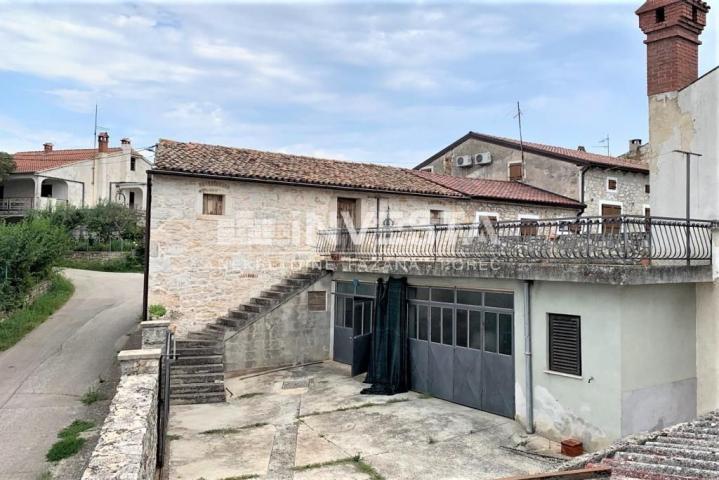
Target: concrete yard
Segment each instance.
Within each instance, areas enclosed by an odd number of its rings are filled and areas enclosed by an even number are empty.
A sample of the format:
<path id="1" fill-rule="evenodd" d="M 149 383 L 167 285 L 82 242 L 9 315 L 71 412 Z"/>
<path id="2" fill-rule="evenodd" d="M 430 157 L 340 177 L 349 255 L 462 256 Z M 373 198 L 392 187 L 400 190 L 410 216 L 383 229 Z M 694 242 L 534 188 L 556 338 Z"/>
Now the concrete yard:
<path id="1" fill-rule="evenodd" d="M 332 362 L 318 364 L 228 380 L 225 385 L 232 393 L 227 403 L 173 406 L 171 410 L 169 478 L 175 480 L 215 480 L 231 478 L 306 479 L 473 479 L 492 479 L 524 473 L 536 473 L 551 469 L 560 462 L 550 457 L 556 453 L 556 445 L 540 437 L 529 436 L 512 420 L 412 392 L 391 397 L 360 394 L 364 374 L 351 379 L 347 366 Z"/>

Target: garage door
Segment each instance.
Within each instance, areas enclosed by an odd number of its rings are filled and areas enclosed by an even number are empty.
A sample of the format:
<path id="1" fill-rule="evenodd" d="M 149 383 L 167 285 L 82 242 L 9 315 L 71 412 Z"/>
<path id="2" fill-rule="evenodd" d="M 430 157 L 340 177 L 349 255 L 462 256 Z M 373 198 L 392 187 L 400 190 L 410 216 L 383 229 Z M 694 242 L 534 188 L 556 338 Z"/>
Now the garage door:
<path id="1" fill-rule="evenodd" d="M 367 372 L 371 339 L 371 329 L 374 301 L 375 285 L 364 283 L 335 281 L 334 300 L 333 357 L 335 361 L 352 365 L 352 376 Z"/>
<path id="2" fill-rule="evenodd" d="M 514 398 L 513 315 L 513 293 L 424 287 L 409 287 L 408 324 L 412 389 L 433 396 L 508 417 L 513 418 L 515 413 Z"/>

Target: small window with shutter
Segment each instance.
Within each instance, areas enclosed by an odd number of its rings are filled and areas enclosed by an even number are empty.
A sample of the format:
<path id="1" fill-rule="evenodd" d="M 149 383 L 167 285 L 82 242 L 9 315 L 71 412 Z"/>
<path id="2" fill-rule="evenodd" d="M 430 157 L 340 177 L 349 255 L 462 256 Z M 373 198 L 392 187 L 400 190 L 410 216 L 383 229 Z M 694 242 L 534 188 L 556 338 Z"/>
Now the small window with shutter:
<path id="1" fill-rule="evenodd" d="M 617 179 L 615 178 L 608 178 L 607 181 L 607 190 L 610 191 L 616 191 L 617 189 Z"/>
<path id="2" fill-rule="evenodd" d="M 580 317 L 576 316 L 559 314 L 548 314 L 549 362 L 549 370 L 555 372 L 578 376 L 582 376 L 581 351 L 581 340 Z"/>
<path id="3" fill-rule="evenodd" d="M 509 181 L 521 181 L 523 178 L 522 163 L 510 163 L 509 166 Z"/>
<path id="4" fill-rule="evenodd" d="M 308 310 L 314 312 L 322 312 L 326 311 L 326 291 L 308 291 Z"/>
<path id="5" fill-rule="evenodd" d="M 203 194 L 203 215 L 224 215 L 224 195 L 214 194 Z"/>

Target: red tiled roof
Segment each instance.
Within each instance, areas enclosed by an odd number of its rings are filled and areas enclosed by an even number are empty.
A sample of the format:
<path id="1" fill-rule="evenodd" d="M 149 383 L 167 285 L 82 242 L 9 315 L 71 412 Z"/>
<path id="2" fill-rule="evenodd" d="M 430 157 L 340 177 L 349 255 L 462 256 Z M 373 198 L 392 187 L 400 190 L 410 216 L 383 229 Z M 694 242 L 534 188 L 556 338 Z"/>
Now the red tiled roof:
<path id="1" fill-rule="evenodd" d="M 40 151 L 17 152 L 13 156 L 16 165 L 16 169 L 12 173 L 32 173 L 45 171 L 92 159 L 96 153 L 96 149 L 73 149 L 69 150 L 54 150 L 50 152 Z M 122 152 L 122 148 L 109 148 L 108 153 Z"/>
<path id="2" fill-rule="evenodd" d="M 308 185 L 337 187 L 439 196 L 461 197 L 462 195 L 455 191 L 424 179 L 414 174 L 412 170 L 372 164 L 323 159 L 311 157 L 195 143 L 184 143 L 167 140 L 160 140 L 155 157 L 155 169 L 161 171 L 181 172 L 190 174 L 220 176 Z"/>
<path id="3" fill-rule="evenodd" d="M 479 179 L 436 174 L 428 172 L 415 171 L 415 174 L 463 194 L 475 198 L 545 204 L 578 209 L 584 207 L 581 203 L 568 197 L 563 196 L 519 182 Z"/>
<path id="4" fill-rule="evenodd" d="M 585 165 L 619 169 L 643 173 L 650 173 L 647 165 L 620 158 L 607 156 L 573 149 L 524 141 L 521 146 L 519 140 L 503 137 L 488 135 L 474 132 L 470 132 L 458 140 L 415 167 L 417 169 L 427 166 L 433 161 L 467 140 L 474 139 L 512 148 L 519 149 L 523 146 L 525 152 L 533 153 L 579 164 Z"/>

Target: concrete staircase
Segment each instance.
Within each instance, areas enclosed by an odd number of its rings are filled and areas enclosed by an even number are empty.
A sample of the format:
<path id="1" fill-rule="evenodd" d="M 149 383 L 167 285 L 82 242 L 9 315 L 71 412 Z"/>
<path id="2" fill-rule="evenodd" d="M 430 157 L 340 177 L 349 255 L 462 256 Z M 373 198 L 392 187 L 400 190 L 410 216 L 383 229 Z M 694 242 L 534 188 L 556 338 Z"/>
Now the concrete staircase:
<path id="1" fill-rule="evenodd" d="M 304 272 L 294 274 L 255 297 L 233 309 L 229 310 L 228 314 L 219 318 L 213 323 L 206 325 L 202 331 L 189 333 L 187 338 L 176 342 L 177 353 L 178 357 L 171 367 L 171 403 L 176 405 L 183 404 L 218 403 L 226 401 L 226 393 L 224 383 L 224 340 L 226 331 L 241 331 L 313 284 L 328 272 L 321 270 L 309 270 Z"/>
<path id="2" fill-rule="evenodd" d="M 613 479 L 676 480 L 699 479 L 719 479 L 719 413 L 713 412 L 695 421 L 667 430 L 666 435 L 661 435 L 643 444 L 627 446 L 617 453 L 610 459 L 604 459 L 600 464 L 611 466 Z"/>

